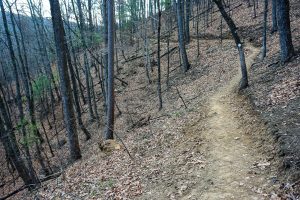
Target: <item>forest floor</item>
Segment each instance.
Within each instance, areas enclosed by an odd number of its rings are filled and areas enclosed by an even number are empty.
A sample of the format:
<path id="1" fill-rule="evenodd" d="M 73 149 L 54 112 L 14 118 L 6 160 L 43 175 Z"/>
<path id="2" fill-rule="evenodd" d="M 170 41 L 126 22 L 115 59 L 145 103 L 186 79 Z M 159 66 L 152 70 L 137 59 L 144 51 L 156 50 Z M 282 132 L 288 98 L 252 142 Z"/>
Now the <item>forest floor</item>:
<path id="1" fill-rule="evenodd" d="M 166 55 L 162 60 L 162 72 L 163 110 L 158 111 L 158 104 L 156 80 L 156 65 L 151 73 L 152 84 L 148 85 L 145 72 L 144 58 L 126 62 L 120 58 L 119 63 L 121 70 L 117 76 L 129 84 L 124 86 L 116 80 L 116 102 L 122 113 L 116 117 L 115 132 L 125 144 L 133 159 L 129 157 L 124 147 L 108 152 L 99 150 L 99 143 L 102 139 L 103 121 L 99 125 L 88 121 L 87 113 L 84 114 L 85 123 L 93 136 L 92 140 L 86 142 L 82 133 L 79 131 L 83 159 L 63 169 L 63 175 L 54 180 L 42 184 L 41 189 L 30 194 L 25 192 L 13 197 L 19 199 L 31 199 L 35 196 L 44 199 L 199 199 L 282 199 L 276 194 L 282 182 L 278 174 L 278 167 L 281 163 L 276 154 L 280 148 L 269 131 L 270 117 L 280 116 L 291 120 L 291 115 L 280 103 L 277 107 L 283 107 L 276 114 L 270 114 L 263 109 L 256 109 L 260 106 L 256 102 L 267 100 L 274 89 L 273 86 L 281 83 L 283 79 L 299 77 L 299 57 L 286 67 L 274 68 L 275 77 L 282 77 L 266 83 L 259 80 L 270 74 L 270 66 L 278 53 L 278 36 L 272 35 L 268 41 L 268 58 L 263 63 L 258 59 L 260 49 L 252 45 L 261 46 L 260 35 L 262 15 L 261 3 L 257 18 L 252 18 L 252 9 L 245 4 L 237 9 L 233 16 L 242 32 L 242 37 L 246 43 L 245 52 L 250 74 L 250 88 L 241 94 L 237 91 L 240 75 L 240 68 L 238 54 L 234 43 L 224 29 L 224 39 L 221 44 L 218 33 L 220 17 L 217 13 L 214 18 L 218 19 L 208 29 L 205 25 L 201 30 L 200 47 L 200 56 L 197 58 L 197 41 L 194 28 L 191 43 L 186 47 L 192 68 L 185 74 L 180 70 L 178 48 L 170 54 L 170 87 L 166 87 Z M 58 157 L 50 158 L 51 162 L 59 167 L 60 157 L 68 155 L 68 144 L 58 149 L 56 138 L 51 141 Z M 128 58 L 145 54 L 140 51 L 134 51 L 139 47 L 128 47 L 126 54 Z M 293 25 L 295 33 L 299 32 L 299 17 L 294 17 Z M 174 31 L 170 48 L 177 47 L 177 37 Z M 294 33 L 296 48 L 299 52 L 299 36 Z M 156 51 L 155 35 L 151 41 L 151 50 Z M 162 54 L 167 51 L 165 39 L 162 39 Z M 280 90 L 289 91 L 291 85 L 285 84 Z M 296 99 L 292 110 L 296 112 L 299 106 Z M 65 139 L 64 131 L 60 131 L 59 140 Z M 290 73 L 282 73 L 276 70 L 290 70 Z M 58 118 L 62 118 L 59 106 L 58 109 Z M 63 124 L 58 124 L 59 129 L 63 130 Z M 103 116 L 103 108 L 98 113 Z M 268 117 L 261 118 L 265 112 Z M 95 91 L 101 91 L 98 85 Z M 103 99 L 99 99 L 99 108 Z M 270 104 L 264 106 L 269 110 Z M 282 111 L 288 115 L 281 116 Z M 299 85 L 295 89 L 300 92 Z M 284 97 L 285 102 L 291 101 Z M 281 117 L 278 121 L 284 121 Z"/>
<path id="2" fill-rule="evenodd" d="M 274 149 L 273 140 L 266 132 L 266 128 L 264 123 L 253 109 L 246 97 L 238 93 L 237 89 L 240 76 L 238 55 L 232 40 L 224 40 L 222 44 L 217 40 L 202 40 L 201 48 L 203 53 L 200 58 L 191 59 L 192 69 L 185 75 L 176 67 L 178 56 L 174 53 L 171 65 L 175 72 L 170 78 L 171 86 L 168 90 L 163 86 L 164 109 L 157 113 L 156 85 L 145 83 L 145 77 L 141 76 L 144 68 L 138 68 L 140 60 L 130 63 L 127 70 L 123 69 L 121 74 L 129 83 L 129 87 L 117 86 L 117 101 L 121 110 L 125 112 L 117 118 L 116 132 L 123 140 L 134 159 L 130 159 L 124 148 L 110 152 L 100 152 L 98 142 L 101 137 L 96 126 L 92 129 L 99 138 L 87 143 L 84 148 L 82 160 L 74 164 L 65 171 L 65 175 L 50 183 L 43 185 L 43 189 L 38 191 L 36 195 L 40 198 L 45 199 L 63 198 L 68 199 L 269 199 L 278 187 L 276 172 L 276 162 L 273 158 Z M 258 48 L 248 45 L 245 48 L 248 66 L 252 65 L 259 52 Z M 188 50 L 190 56 L 196 54 L 196 40 L 192 40 Z"/>

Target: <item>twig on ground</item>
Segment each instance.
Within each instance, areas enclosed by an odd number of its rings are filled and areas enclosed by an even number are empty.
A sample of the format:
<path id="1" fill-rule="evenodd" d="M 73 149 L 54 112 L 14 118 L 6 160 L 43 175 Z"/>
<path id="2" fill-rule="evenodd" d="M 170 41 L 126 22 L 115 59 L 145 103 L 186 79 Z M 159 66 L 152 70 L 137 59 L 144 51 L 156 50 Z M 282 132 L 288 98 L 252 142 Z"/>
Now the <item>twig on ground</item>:
<path id="1" fill-rule="evenodd" d="M 186 109 L 188 108 L 184 100 L 179 91 L 177 87 L 175 86 L 177 93 L 178 94 Z"/>

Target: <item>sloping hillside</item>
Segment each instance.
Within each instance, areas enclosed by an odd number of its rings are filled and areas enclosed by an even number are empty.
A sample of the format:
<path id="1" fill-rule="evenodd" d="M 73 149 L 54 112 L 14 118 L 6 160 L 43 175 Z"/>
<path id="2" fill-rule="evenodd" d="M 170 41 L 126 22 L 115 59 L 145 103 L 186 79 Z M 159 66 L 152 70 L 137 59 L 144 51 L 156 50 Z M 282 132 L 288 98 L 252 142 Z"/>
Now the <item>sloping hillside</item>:
<path id="1" fill-rule="evenodd" d="M 198 38 L 194 21 L 190 21 L 191 41 L 186 47 L 191 69 L 184 74 L 180 67 L 181 63 L 178 45 L 177 29 L 173 29 L 169 43 L 170 55 L 170 69 L 167 68 L 168 60 L 167 56 L 168 49 L 167 38 L 163 37 L 161 43 L 162 93 L 163 109 L 158 112 L 156 51 L 157 47 L 156 34 L 150 37 L 150 52 L 154 52 L 152 56 L 150 75 L 152 83 L 148 83 L 145 68 L 145 61 L 141 38 L 136 37 L 132 46 L 128 45 L 124 56 L 119 56 L 118 61 L 119 71 L 115 82 L 116 114 L 115 133 L 116 140 L 102 141 L 105 121 L 92 122 L 88 120 L 88 105 L 82 106 L 84 123 L 94 139 L 87 141 L 81 131 L 79 131 L 82 159 L 70 165 L 65 158 L 69 149 L 66 144 L 63 122 L 56 124 L 59 131 L 56 135 L 51 128 L 46 125 L 45 129 L 51 132 L 51 142 L 57 155 L 48 159 L 61 175 L 57 178 L 42 183 L 40 188 L 31 192 L 22 191 L 10 199 L 188 199 L 299 199 L 299 160 L 300 150 L 299 146 L 300 116 L 300 65 L 299 60 L 300 36 L 300 3 L 296 0 L 291 0 L 291 15 L 293 38 L 296 54 L 288 64 L 280 65 L 279 58 L 278 33 L 267 33 L 267 57 L 262 61 L 260 53 L 263 16 L 263 3 L 259 2 L 256 18 L 253 18 L 253 7 L 248 7 L 247 1 L 231 1 L 231 16 L 237 26 L 245 47 L 246 63 L 249 70 L 249 87 L 242 91 L 238 90 L 240 78 L 240 63 L 238 51 L 226 24 L 215 7 L 211 14 L 211 22 L 207 26 L 204 21 L 200 23 L 200 56 L 197 55 Z M 63 119 L 60 105 L 56 106 L 57 119 Z M 103 116 L 102 98 L 98 98 L 99 110 L 99 114 Z M 93 68 L 91 72 L 93 80 L 97 78 L 97 71 Z M 23 184 L 19 181 L 14 187 L 4 188 L 5 192 Z M 95 84 L 95 91 L 101 91 L 101 84 Z M 101 51 L 95 47 L 91 50 L 97 55 Z M 166 23 L 167 13 L 163 13 L 163 23 Z M 167 71 L 170 71 L 169 84 L 167 86 Z M 82 54 L 78 59 L 82 62 Z"/>

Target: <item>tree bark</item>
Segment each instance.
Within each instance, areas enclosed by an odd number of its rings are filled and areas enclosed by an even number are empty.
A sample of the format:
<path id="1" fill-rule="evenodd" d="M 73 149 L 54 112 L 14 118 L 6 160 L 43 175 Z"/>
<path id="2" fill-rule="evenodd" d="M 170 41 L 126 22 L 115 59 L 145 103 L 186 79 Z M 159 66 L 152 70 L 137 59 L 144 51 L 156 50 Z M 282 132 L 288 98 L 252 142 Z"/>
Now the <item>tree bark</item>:
<path id="1" fill-rule="evenodd" d="M 288 61 L 294 54 L 294 49 L 292 41 L 292 36 L 290 22 L 290 9 L 289 0 L 277 0 L 277 18 L 278 28 L 280 40 L 281 58 L 281 62 L 284 63 Z"/>
<path id="2" fill-rule="evenodd" d="M 178 33 L 178 38 L 180 51 L 182 60 L 183 60 L 183 64 L 182 69 L 185 73 L 186 72 L 189 70 L 190 66 L 187 55 L 185 46 L 184 35 L 184 30 L 183 21 L 184 23 L 183 17 L 182 0 L 178 0 L 177 5 L 177 15 Z"/>
<path id="3" fill-rule="evenodd" d="M 114 130 L 114 103 L 115 105 L 114 96 L 114 34 L 114 0 L 108 0 L 107 3 L 107 18 L 108 24 L 107 28 L 108 36 L 108 64 L 107 91 L 107 119 L 105 137 L 106 140 L 115 138 L 113 134 Z"/>
<path id="4" fill-rule="evenodd" d="M 190 28 L 189 24 L 190 20 L 191 8 L 191 0 L 186 0 L 186 11 L 185 15 L 186 13 L 185 22 L 185 40 L 186 44 L 190 43 Z"/>
<path id="5" fill-rule="evenodd" d="M 264 0 L 264 15 L 263 30 L 263 38 L 262 43 L 263 41 L 262 48 L 262 58 L 265 58 L 266 57 L 267 49 L 267 25 L 268 9 L 268 0 Z"/>
<path id="6" fill-rule="evenodd" d="M 278 28 L 277 21 L 277 11 L 276 0 L 272 0 L 272 28 L 271 33 L 277 32 Z"/>
<path id="7" fill-rule="evenodd" d="M 161 82 L 161 70 L 160 53 L 160 43 L 161 25 L 161 13 L 160 4 L 160 0 L 157 0 L 158 14 L 158 23 L 157 40 L 158 44 L 157 45 L 157 60 L 158 68 L 157 66 L 158 71 L 157 84 L 157 89 L 159 101 L 159 110 L 163 109 L 162 108 L 162 99 Z"/>
<path id="8" fill-rule="evenodd" d="M 24 146 L 26 154 L 26 159 L 28 166 L 29 172 L 31 177 L 35 177 L 35 171 L 34 171 L 31 159 L 29 148 L 26 137 L 26 133 L 24 121 L 26 120 L 25 117 L 23 105 L 22 100 L 21 88 L 20 83 L 17 63 L 13 47 L 13 44 L 11 39 L 9 30 L 5 11 L 4 7 L 3 2 L 4 1 L 0 0 L 0 5 L 2 16 L 5 32 L 8 44 L 9 52 L 13 67 L 13 73 L 15 81 L 17 94 L 16 97 L 16 101 L 19 112 L 19 116 L 18 121 L 21 125 L 21 131 L 25 142 Z"/>
<path id="9" fill-rule="evenodd" d="M 59 72 L 61 90 L 62 96 L 64 117 L 68 138 L 70 149 L 70 157 L 71 161 L 75 161 L 81 158 L 81 154 L 76 127 L 76 121 L 73 108 L 73 103 L 70 79 L 68 72 L 67 54 L 65 34 L 63 23 L 61 15 L 60 6 L 58 0 L 49 0 L 50 4 L 52 19 L 55 40 L 57 59 L 57 64 Z"/>

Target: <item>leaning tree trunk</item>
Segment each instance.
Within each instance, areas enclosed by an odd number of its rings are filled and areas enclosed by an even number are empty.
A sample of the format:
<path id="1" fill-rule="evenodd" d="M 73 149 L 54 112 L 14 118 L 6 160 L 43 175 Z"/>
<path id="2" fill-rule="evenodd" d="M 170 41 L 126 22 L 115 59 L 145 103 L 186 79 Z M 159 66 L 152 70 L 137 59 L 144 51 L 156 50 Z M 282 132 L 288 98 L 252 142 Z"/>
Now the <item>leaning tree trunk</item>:
<path id="1" fill-rule="evenodd" d="M 33 177 L 31 173 L 30 174 L 30 169 L 28 169 L 21 155 L 14 132 L 13 131 L 13 126 L 10 119 L 6 108 L 5 109 L 5 104 L 1 96 L 0 94 L 0 139 L 4 147 L 6 154 L 11 162 L 12 162 L 19 175 L 23 181 L 25 185 L 28 185 L 30 189 L 34 189 L 39 183 L 39 181 L 35 175 Z M 0 1 L 1 5 L 2 1 Z"/>
<path id="2" fill-rule="evenodd" d="M 294 54 L 294 46 L 293 48 L 291 29 L 290 22 L 290 18 L 289 14 L 290 10 L 289 0 L 277 0 L 277 19 L 279 34 L 280 38 L 281 58 L 281 62 L 284 63 L 288 61 Z"/>
<path id="3" fill-rule="evenodd" d="M 240 84 L 240 89 L 243 89 L 247 87 L 248 85 L 248 81 L 247 68 L 245 60 L 245 56 L 242 43 L 241 42 L 240 38 L 237 32 L 237 28 L 234 22 L 231 17 L 227 14 L 225 10 L 221 0 L 213 0 L 217 6 L 223 17 L 229 27 L 229 28 L 237 46 L 239 52 L 241 69 L 242 74 L 242 78 Z"/>
<path id="4" fill-rule="evenodd" d="M 12 42 L 7 21 L 6 14 L 2 0 L 0 0 L 0 4 L 3 22 L 4 27 L 8 45 L 10 56 L 12 63 L 13 67 L 13 71 L 16 87 L 17 96 L 16 97 L 17 105 L 19 112 L 19 119 L 18 119 L 21 124 L 21 131 L 25 140 L 25 144 L 24 146 L 26 154 L 26 158 L 30 172 L 32 177 L 36 175 L 35 174 L 33 167 L 30 153 L 29 146 L 26 139 L 26 133 L 25 126 L 23 122 L 25 118 L 24 110 L 22 100 L 21 88 L 19 78 L 18 68 Z"/>
<path id="5" fill-rule="evenodd" d="M 70 158 L 72 162 L 81 158 L 81 154 L 78 137 L 76 129 L 76 121 L 74 112 L 73 107 L 73 103 L 70 79 L 68 72 L 67 52 L 67 48 L 64 29 L 61 14 L 59 2 L 58 0 L 49 0 L 50 4 L 52 19 L 55 40 L 57 59 L 57 63 L 59 72 L 61 89 L 63 105 L 64 119 L 68 136 L 69 143 L 70 147 Z"/>

